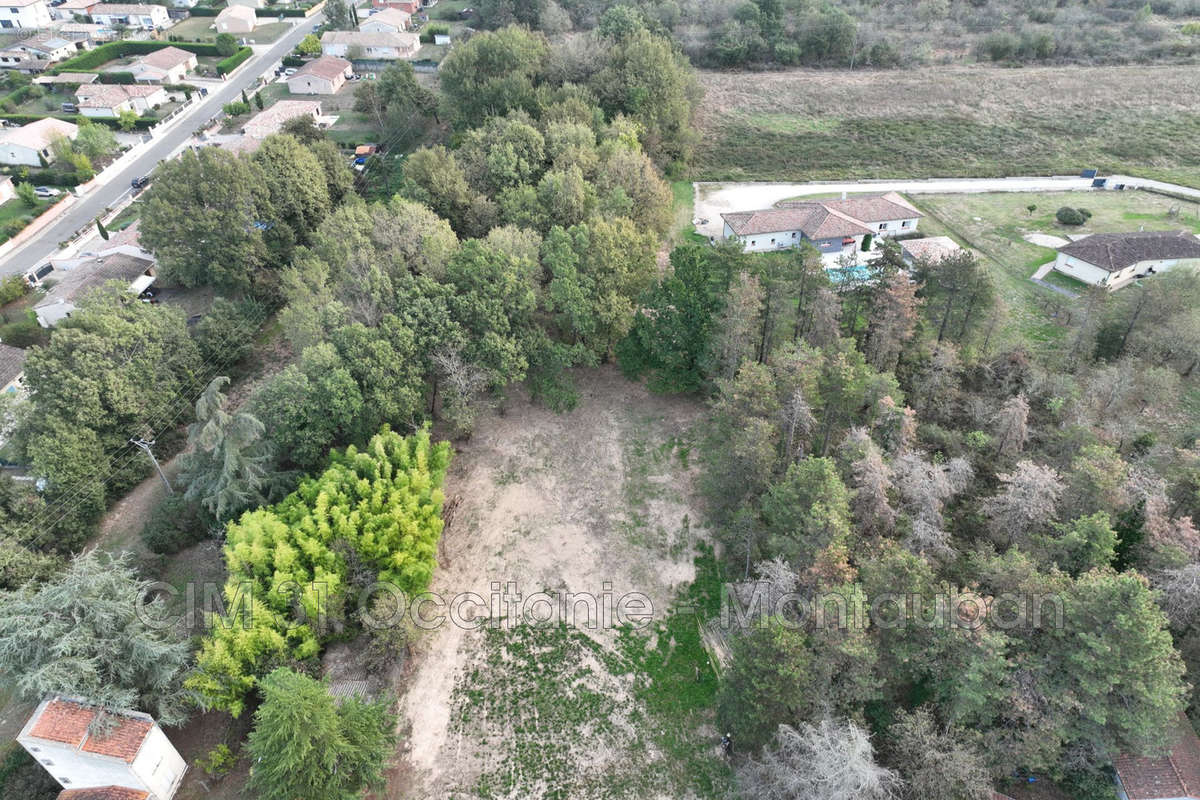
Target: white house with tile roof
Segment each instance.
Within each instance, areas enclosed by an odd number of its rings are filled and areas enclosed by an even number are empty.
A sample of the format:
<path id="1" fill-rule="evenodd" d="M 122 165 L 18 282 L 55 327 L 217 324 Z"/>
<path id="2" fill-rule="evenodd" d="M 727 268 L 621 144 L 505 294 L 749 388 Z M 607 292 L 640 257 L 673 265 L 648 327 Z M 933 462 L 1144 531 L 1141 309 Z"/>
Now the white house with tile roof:
<path id="1" fill-rule="evenodd" d="M 737 238 L 747 252 L 764 252 L 798 246 L 806 240 L 824 254 L 833 254 L 860 247 L 865 236 L 885 237 L 915 232 L 922 214 L 896 192 L 833 200 L 787 201 L 774 208 L 724 214 L 723 238 Z"/>

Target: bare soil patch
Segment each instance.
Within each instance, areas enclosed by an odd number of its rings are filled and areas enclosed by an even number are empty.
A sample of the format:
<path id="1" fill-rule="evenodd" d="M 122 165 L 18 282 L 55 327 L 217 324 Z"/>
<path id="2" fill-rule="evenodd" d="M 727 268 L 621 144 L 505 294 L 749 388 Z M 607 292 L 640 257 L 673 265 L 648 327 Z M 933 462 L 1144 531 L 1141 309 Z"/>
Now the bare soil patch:
<path id="1" fill-rule="evenodd" d="M 574 411 L 561 415 L 521 400 L 479 422 L 477 435 L 459 447 L 446 482 L 447 497 L 459 499 L 457 511 L 443 538 L 445 554 L 431 590 L 447 599 L 469 590 L 487 598 L 496 585 L 514 584 L 523 597 L 537 591 L 601 594 L 609 584 L 615 597 L 637 591 L 651 598 L 656 622 L 695 574 L 698 508 L 694 492 L 695 460 L 691 455 L 692 430 L 704 409 L 693 401 L 651 395 L 643 386 L 625 381 L 613 367 L 579 373 L 580 403 Z M 645 715 L 634 694 L 641 677 L 624 669 L 618 631 L 580 627 L 469 631 L 446 623 L 420 644 L 416 666 L 405 687 L 402 727 L 412 731 L 405 763 L 398 770 L 405 784 L 390 786 L 390 797 L 597 797 L 597 779 L 612 787 L 612 773 L 654 763 L 655 752 L 635 728 Z"/>

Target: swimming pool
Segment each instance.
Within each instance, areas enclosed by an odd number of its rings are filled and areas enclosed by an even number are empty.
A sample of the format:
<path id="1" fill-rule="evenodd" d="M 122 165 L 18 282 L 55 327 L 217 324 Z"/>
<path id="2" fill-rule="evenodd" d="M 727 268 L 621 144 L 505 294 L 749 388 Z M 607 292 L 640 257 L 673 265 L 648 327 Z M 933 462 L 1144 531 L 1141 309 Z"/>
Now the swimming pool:
<path id="1" fill-rule="evenodd" d="M 849 265 L 851 266 L 830 268 L 826 270 L 831 281 L 835 286 L 843 283 L 847 281 L 861 281 L 871 277 L 871 271 L 867 265 L 863 264 Z"/>

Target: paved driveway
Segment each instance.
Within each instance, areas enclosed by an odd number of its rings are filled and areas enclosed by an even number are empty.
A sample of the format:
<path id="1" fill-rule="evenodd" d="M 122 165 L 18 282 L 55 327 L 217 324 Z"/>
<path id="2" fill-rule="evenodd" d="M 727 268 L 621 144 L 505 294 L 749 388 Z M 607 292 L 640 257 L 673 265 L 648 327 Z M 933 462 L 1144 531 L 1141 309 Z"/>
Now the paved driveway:
<path id="1" fill-rule="evenodd" d="M 889 180 L 842 183 L 833 182 L 795 183 L 744 182 L 738 183 L 695 183 L 695 219 L 708 221 L 696 225 L 697 233 L 708 236 L 721 236 L 723 228 L 721 213 L 769 208 L 781 200 L 809 195 L 822 195 L 846 193 L 873 193 L 895 191 L 907 194 L 932 193 L 1032 192 L 1089 190 L 1092 179 L 1068 176 L 1051 177 L 1021 177 L 990 179 L 959 178 L 955 179 Z M 1109 184 L 1124 184 L 1129 188 L 1148 187 L 1173 192 L 1200 200 L 1200 189 L 1126 176 L 1107 176 Z"/>
<path id="2" fill-rule="evenodd" d="M 66 240 L 77 230 L 118 203 L 130 190 L 130 179 L 150 173 L 159 162 L 172 156 L 184 147 L 194 132 L 221 110 L 222 106 L 238 97 L 242 90 L 254 86 L 261 75 L 290 51 L 324 16 L 319 14 L 303 19 L 273 45 L 254 46 L 255 54 L 226 81 L 220 83 L 202 82 L 209 90 L 208 96 L 191 106 L 157 135 L 142 154 L 111 175 L 103 175 L 104 184 L 91 190 L 57 220 L 27 242 L 0 259 L 0 276 L 21 272 L 45 262 L 52 255 L 58 253 L 58 242 Z"/>

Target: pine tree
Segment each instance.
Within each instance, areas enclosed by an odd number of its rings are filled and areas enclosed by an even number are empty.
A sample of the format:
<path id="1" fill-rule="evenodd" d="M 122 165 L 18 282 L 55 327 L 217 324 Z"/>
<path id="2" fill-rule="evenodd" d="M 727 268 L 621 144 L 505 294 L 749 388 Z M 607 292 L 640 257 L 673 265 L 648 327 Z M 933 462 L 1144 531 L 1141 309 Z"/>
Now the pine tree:
<path id="1" fill-rule="evenodd" d="M 228 377 L 220 376 L 212 380 L 196 404 L 196 422 L 189 426 L 189 451 L 181 457 L 181 480 L 186 486 L 186 499 L 197 501 L 220 522 L 244 509 L 262 502 L 261 490 L 268 479 L 272 457 L 270 443 L 263 438 L 264 426 L 253 416 L 245 412 L 231 413 L 226 410 L 227 398 L 220 390 L 230 382 Z"/>
<path id="2" fill-rule="evenodd" d="M 264 701 L 255 713 L 255 726 L 248 739 L 248 749 L 254 764 L 247 786 L 250 793 L 260 800 L 346 800 L 361 797 L 365 788 L 377 788 L 383 784 L 382 767 L 395 742 L 395 717 L 383 703 L 366 703 L 350 697 L 339 705 L 320 681 L 280 667 L 264 678 L 260 685 Z"/>
<path id="3" fill-rule="evenodd" d="M 97 231 L 103 240 L 107 241 L 110 238 L 109 233 L 99 216 L 95 220 L 97 228 Z"/>

